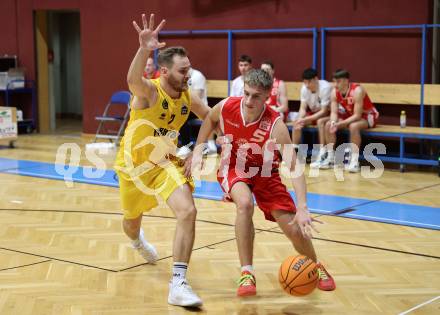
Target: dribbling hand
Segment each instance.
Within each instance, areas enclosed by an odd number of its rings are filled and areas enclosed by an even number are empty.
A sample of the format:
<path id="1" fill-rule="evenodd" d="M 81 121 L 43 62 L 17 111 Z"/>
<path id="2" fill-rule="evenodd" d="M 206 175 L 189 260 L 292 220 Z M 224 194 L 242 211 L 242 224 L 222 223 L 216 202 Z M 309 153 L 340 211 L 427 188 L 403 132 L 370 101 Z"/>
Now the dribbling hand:
<path id="1" fill-rule="evenodd" d="M 299 227 L 301 231 L 303 236 L 307 238 L 312 238 L 312 230 L 313 230 L 318 233 L 320 233 L 319 232 L 314 225 L 313 222 L 317 222 L 322 224 L 323 222 L 311 217 L 308 211 L 309 210 L 301 210 L 300 212 L 298 208 L 294 218 L 289 224 L 292 225 L 297 224 Z"/>

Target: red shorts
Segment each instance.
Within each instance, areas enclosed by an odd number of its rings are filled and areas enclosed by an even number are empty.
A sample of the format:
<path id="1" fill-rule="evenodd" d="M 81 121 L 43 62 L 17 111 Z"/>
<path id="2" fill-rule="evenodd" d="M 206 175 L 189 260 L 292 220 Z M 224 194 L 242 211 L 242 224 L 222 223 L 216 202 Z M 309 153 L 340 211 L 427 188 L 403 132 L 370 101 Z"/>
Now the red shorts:
<path id="1" fill-rule="evenodd" d="M 314 114 L 316 113 L 309 111 L 306 112 L 306 117 L 309 117 L 313 115 Z M 317 120 L 313 120 L 308 124 L 311 125 L 317 125 Z"/>
<path id="2" fill-rule="evenodd" d="M 263 211 L 266 220 L 275 221 L 274 217 L 272 216 L 271 212 L 275 210 L 282 210 L 294 213 L 296 212 L 296 208 L 291 196 L 282 182 L 278 172 L 273 172 L 270 177 L 261 177 L 260 173 L 250 178 L 244 178 L 237 175 L 235 168 L 231 166 L 228 170 L 227 176 L 223 177 L 219 171 L 217 178 L 224 192 L 229 194 L 234 184 L 238 182 L 244 182 L 249 186 L 255 198 L 258 207 Z"/>
<path id="3" fill-rule="evenodd" d="M 365 113 L 362 114 L 362 119 L 366 120 L 368 124 L 368 128 L 373 128 L 376 126 L 378 118 L 379 118 L 379 114 L 376 110 L 372 110 L 371 112 Z M 338 117 L 340 120 L 344 120 L 350 117 L 351 116 L 353 116 L 348 113 L 342 113 L 340 112 L 338 113 Z"/>

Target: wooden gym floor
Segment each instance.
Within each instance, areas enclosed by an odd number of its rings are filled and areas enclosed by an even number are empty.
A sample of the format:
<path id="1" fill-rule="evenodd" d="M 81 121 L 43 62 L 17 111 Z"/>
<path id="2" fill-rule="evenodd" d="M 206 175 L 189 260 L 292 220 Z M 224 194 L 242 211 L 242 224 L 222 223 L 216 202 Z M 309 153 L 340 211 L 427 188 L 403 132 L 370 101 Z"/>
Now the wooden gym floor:
<path id="1" fill-rule="evenodd" d="M 175 223 L 172 213 L 163 203 L 151 212 L 145 214 L 143 227 L 149 240 L 157 246 L 161 258 L 156 266 L 145 265 L 131 248 L 128 240 L 122 232 L 118 190 L 112 187 L 75 183 L 71 189 L 62 181 L 0 173 L 0 314 L 183 314 L 196 312 L 166 304 L 171 265 L 171 245 Z M 314 244 L 319 257 L 337 281 L 337 289 L 333 293 L 316 290 L 310 295 L 302 298 L 288 296 L 280 289 L 277 278 L 278 265 L 287 255 L 295 253 L 290 244 L 274 223 L 265 221 L 259 211 L 255 211 L 254 222 L 257 229 L 255 244 L 255 262 L 258 290 L 258 296 L 241 300 L 235 296 L 239 265 L 234 236 L 235 211 L 232 204 L 196 198 L 198 213 L 195 244 L 188 276 L 191 284 L 205 303 L 200 313 L 217 314 L 440 314 L 440 234 L 438 230 L 420 228 L 345 218 L 338 216 L 321 216 L 320 234 L 315 234 Z M 440 207 L 440 180 L 436 173 L 386 171 L 381 178 L 373 180 L 363 179 L 357 174 L 347 174 L 345 182 L 337 182 L 332 172 L 321 172 L 318 178 L 308 178 L 308 192 L 374 200 L 382 199 L 406 205 Z M 0 148 L 0 157 L 54 163 L 57 147 L 66 142 L 75 142 L 83 148 L 90 138 L 82 137 L 79 132 L 61 130 L 57 134 L 20 136 L 15 149 Z M 114 156 L 110 155 L 104 158 L 110 168 Z M 88 161 L 81 159 L 81 165 L 89 165 Z"/>

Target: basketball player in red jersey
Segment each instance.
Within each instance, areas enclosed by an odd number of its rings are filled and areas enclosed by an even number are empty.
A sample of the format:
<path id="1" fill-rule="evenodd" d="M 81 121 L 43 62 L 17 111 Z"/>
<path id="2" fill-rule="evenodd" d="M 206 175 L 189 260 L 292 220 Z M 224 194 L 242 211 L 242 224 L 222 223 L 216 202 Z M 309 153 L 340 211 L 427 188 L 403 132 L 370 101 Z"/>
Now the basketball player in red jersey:
<path id="1" fill-rule="evenodd" d="M 266 60 L 261 65 L 261 69 L 269 73 L 273 80 L 273 85 L 271 90 L 270 95 L 266 102 L 266 104 L 272 107 L 275 111 L 279 112 L 283 120 L 286 122 L 289 111 L 288 104 L 287 92 L 286 87 L 284 81 L 281 80 L 274 77 L 275 69 L 274 71 L 274 66 L 272 61 Z"/>
<path id="2" fill-rule="evenodd" d="M 278 112 L 265 104 L 271 90 L 273 81 L 268 73 L 260 69 L 249 70 L 244 79 L 244 96 L 224 99 L 213 108 L 201 126 L 192 162 L 192 171 L 201 169 L 203 145 L 212 131 L 219 126 L 225 136 L 221 164 L 218 171 L 218 180 L 223 190 L 237 206 L 235 230 L 241 268 L 241 275 L 237 292 L 238 296 L 256 295 L 256 283 L 253 266 L 254 225 L 252 220 L 254 208 L 253 195 L 266 220 L 276 221 L 298 252 L 318 262 L 311 240 L 311 229 L 314 229 L 313 222 L 308 210 L 306 200 L 306 185 L 304 175 L 291 176 L 297 199 L 296 207 L 279 174 L 280 152 L 292 173 L 295 169 L 296 155 L 292 145 L 289 133 Z M 318 287 L 323 290 L 335 290 L 335 284 L 332 278 L 321 264 L 317 264 L 320 277 Z"/>
<path id="3" fill-rule="evenodd" d="M 360 130 L 375 127 L 379 114 L 364 88 L 359 83 L 351 83 L 349 80 L 349 72 L 343 69 L 338 69 L 333 76 L 335 88 L 332 92 L 331 99 L 331 112 L 330 119 L 326 124 L 325 132 L 326 138 L 326 143 L 330 146 L 326 160 L 322 162 L 320 168 L 331 168 L 334 164 L 334 144 L 336 141 L 336 133 L 338 129 L 348 128 L 350 132 L 351 152 L 351 157 L 346 170 L 353 172 L 360 172 L 359 160 L 359 150 L 361 143 L 361 137 Z"/>

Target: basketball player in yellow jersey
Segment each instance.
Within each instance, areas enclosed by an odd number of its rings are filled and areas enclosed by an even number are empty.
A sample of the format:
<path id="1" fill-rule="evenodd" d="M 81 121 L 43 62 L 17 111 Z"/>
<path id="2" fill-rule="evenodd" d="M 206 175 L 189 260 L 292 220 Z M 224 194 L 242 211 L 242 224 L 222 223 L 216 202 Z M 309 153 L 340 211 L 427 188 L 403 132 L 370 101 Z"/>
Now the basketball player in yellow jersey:
<path id="1" fill-rule="evenodd" d="M 134 26 L 138 33 L 140 46 L 130 66 L 127 77 L 129 88 L 133 95 L 130 118 L 115 164 L 119 178 L 121 202 L 124 215 L 123 224 L 124 231 L 131 240 L 134 248 L 150 263 L 154 264 L 158 257 L 155 248 L 145 240 L 141 224 L 143 212 L 148 211 L 157 206 L 157 195 L 167 202 L 177 218 L 173 249 L 173 276 L 169 285 L 168 303 L 181 306 L 199 306 L 203 303 L 187 283 L 186 273 L 194 242 L 196 210 L 192 194 L 194 186 L 190 176 L 190 163 L 175 157 L 178 131 L 187 119 L 191 110 L 200 118 L 204 120 L 210 109 L 196 96 L 191 95 L 188 89 L 190 63 L 184 47 L 171 47 L 160 51 L 158 55 L 160 78 L 153 80 L 143 78 L 144 66 L 152 50 L 163 48 L 166 44 L 158 42 L 158 34 L 165 24 L 164 19 L 154 30 L 154 15 L 151 14 L 149 24 L 144 14 L 142 16 L 143 30 L 133 21 Z"/>

